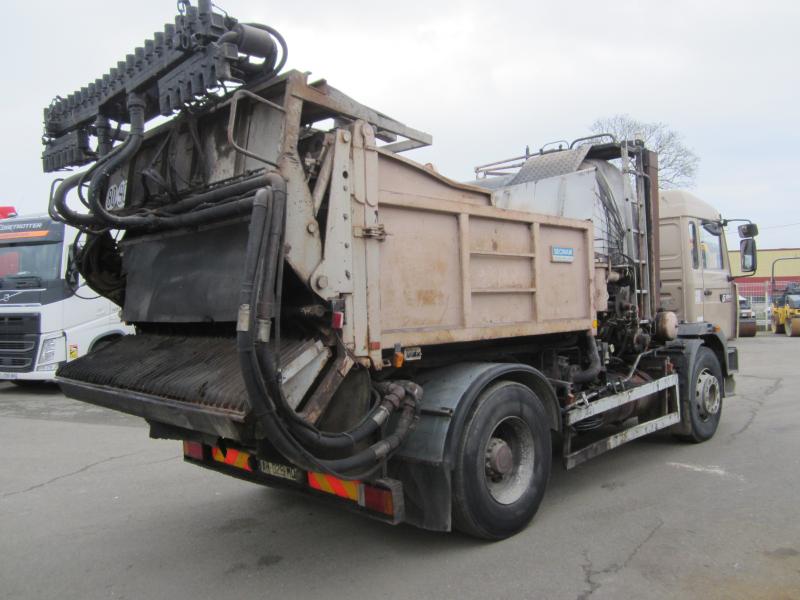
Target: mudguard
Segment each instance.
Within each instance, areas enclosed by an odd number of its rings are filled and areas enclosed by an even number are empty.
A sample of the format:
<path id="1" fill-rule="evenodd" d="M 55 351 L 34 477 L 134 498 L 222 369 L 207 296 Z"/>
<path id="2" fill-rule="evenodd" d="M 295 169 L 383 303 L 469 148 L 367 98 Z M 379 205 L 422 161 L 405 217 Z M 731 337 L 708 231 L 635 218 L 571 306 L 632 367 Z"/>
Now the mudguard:
<path id="1" fill-rule="evenodd" d="M 555 391 L 541 372 L 527 365 L 511 363 L 462 363 L 424 372 L 416 380 L 424 389 L 420 419 L 416 428 L 393 458 L 389 466 L 390 475 L 403 481 L 406 506 L 406 521 L 426 529 L 445 531 L 451 530 L 451 476 L 460 437 L 475 401 L 487 386 L 500 379 L 520 382 L 530 387 L 542 401 L 550 418 L 550 429 L 560 432 L 561 420 Z"/>

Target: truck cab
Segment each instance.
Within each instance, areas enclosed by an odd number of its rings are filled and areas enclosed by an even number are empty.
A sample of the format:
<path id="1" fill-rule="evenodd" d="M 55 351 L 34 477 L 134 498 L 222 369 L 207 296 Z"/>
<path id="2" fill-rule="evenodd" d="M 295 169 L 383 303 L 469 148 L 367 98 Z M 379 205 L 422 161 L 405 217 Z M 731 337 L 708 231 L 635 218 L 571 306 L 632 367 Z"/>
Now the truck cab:
<path id="1" fill-rule="evenodd" d="M 735 285 L 732 280 L 725 236 L 721 224 L 721 215 L 714 207 L 688 192 L 677 190 L 662 190 L 659 195 L 661 304 L 664 309 L 675 312 L 679 320 L 688 323 L 707 321 L 719 328 L 729 340 L 736 337 L 737 309 Z"/>
<path id="2" fill-rule="evenodd" d="M 134 330 L 120 322 L 118 306 L 81 284 L 80 275 L 69 267 L 70 251 L 78 232 L 45 216 L 37 217 L 14 217 L 0 221 L 0 381 L 7 380 L 18 382 L 53 380 L 58 366 Z"/>

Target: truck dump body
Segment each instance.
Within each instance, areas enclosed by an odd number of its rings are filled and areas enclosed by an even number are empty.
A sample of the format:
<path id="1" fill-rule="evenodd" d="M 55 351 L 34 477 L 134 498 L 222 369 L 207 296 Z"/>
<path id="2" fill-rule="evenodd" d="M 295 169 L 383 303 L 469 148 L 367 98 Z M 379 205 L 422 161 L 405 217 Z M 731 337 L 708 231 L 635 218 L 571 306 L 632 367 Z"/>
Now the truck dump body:
<path id="1" fill-rule="evenodd" d="M 342 169 L 357 173 L 356 160 L 372 159 L 359 177 L 377 182 L 377 197 L 362 201 L 350 194 L 339 194 L 344 216 L 363 214 L 370 201 L 379 217 L 379 237 L 359 236 L 345 219 L 342 229 L 328 223 L 326 246 L 336 261 L 323 257 L 311 280 L 340 278 L 327 286 L 352 293 L 353 303 L 348 346 L 356 356 L 373 357 L 400 344 L 402 348 L 590 330 L 595 312 L 593 230 L 591 222 L 495 206 L 490 192 L 480 187 L 460 184 L 389 152 L 341 143 L 331 151 L 344 155 Z M 100 401 L 100 390 L 79 391 L 79 382 L 126 390 L 183 404 L 224 411 L 216 416 L 244 422 L 247 415 L 247 391 L 238 373 L 233 324 L 236 320 L 248 230 L 246 220 L 208 224 L 202 228 L 128 234 L 120 243 L 125 281 L 124 319 L 144 327 L 137 338 L 124 341 L 108 352 L 70 363 L 59 374 L 67 391 Z M 366 296 L 375 293 L 372 312 L 356 308 L 359 294 Z M 164 335 L 160 328 L 181 325 L 192 335 L 184 337 Z M 301 339 L 288 339 L 281 365 L 291 361 L 292 347 L 303 347 Z M 143 408 L 127 402 L 128 409 L 147 418 L 154 409 L 151 401 Z M 103 404 L 118 407 L 121 398 L 116 393 Z M 369 247 L 375 248 L 378 260 L 367 265 Z M 207 250 L 202 261 L 196 260 L 199 243 Z M 187 420 L 174 414 L 170 423 L 186 425 Z M 207 432 L 231 434 L 228 427 Z M 221 336 L 202 335 L 209 327 Z M 135 202 L 136 187 L 131 186 L 128 192 Z M 144 148 L 159 144 L 157 135 Z M 300 240 L 314 247 L 315 239 Z M 247 429 L 238 427 L 237 440 Z M 291 263 L 294 252 L 285 257 Z"/>
<path id="2" fill-rule="evenodd" d="M 728 363 L 722 340 L 721 366 L 700 347 L 713 330 L 699 323 L 681 340 L 675 320 L 657 306 L 657 159 L 639 143 L 602 139 L 480 167 L 476 183 L 457 183 L 398 154 L 431 142 L 430 136 L 359 103 L 323 81 L 310 83 L 298 70 L 280 74 L 287 46 L 274 29 L 221 16 L 206 1 L 188 9 L 130 61 L 130 69 L 111 73 L 90 90 L 56 102 L 46 112 L 45 168 L 94 164 L 60 183 L 49 202 L 52 216 L 82 227 L 90 241 L 75 259 L 89 285 L 123 305 L 123 319 L 137 326 L 137 335 L 61 367 L 58 380 L 69 396 L 145 417 L 153 436 L 183 440 L 187 461 L 256 481 L 318 491 L 348 490 L 344 498 L 395 522 L 406 521 L 433 529 L 459 528 L 484 538 L 506 537 L 525 525 L 537 508 L 550 470 L 550 431 L 562 432 L 568 468 L 628 440 L 673 425 L 699 439 L 714 433 Z M 695 356 L 703 357 L 708 426 L 699 434 L 680 403 L 694 374 Z M 638 423 L 599 441 L 584 440 L 583 433 L 633 419 Z M 88 215 L 69 208 L 69 198 L 85 187 Z M 92 132 L 98 139 L 96 155 L 87 154 L 75 138 Z M 159 112 L 171 120 L 147 132 L 144 125 Z M 109 121 L 130 124 L 125 137 L 110 133 Z M 123 231 L 116 241 L 107 231 Z"/>
<path id="3" fill-rule="evenodd" d="M 592 288 L 585 285 L 593 275 L 591 223 L 529 212 L 504 210 L 494 205 L 490 194 L 459 185 L 399 157 L 381 154 L 378 171 L 380 217 L 387 233 L 380 256 L 382 347 L 414 346 L 590 329 L 593 312 Z M 571 254 L 555 261 L 551 255 L 553 248 L 566 248 Z"/>

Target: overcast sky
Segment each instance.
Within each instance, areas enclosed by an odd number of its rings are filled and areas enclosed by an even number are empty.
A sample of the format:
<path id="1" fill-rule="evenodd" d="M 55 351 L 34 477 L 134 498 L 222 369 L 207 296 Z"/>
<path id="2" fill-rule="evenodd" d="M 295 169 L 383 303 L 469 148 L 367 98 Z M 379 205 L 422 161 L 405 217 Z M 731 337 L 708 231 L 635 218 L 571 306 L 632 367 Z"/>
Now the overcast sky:
<path id="1" fill-rule="evenodd" d="M 594 119 L 622 112 L 644 121 L 663 121 L 679 132 L 701 159 L 695 192 L 730 218 L 749 218 L 760 224 L 760 247 L 796 247 L 800 245 L 800 86 L 798 77 L 800 1 L 693 1 L 447 2 L 434 0 L 305 2 L 221 0 L 216 3 L 238 19 L 267 23 L 282 31 L 290 47 L 288 67 L 311 72 L 354 98 L 434 137 L 434 146 L 409 155 L 417 160 L 434 163 L 441 173 L 459 180 L 471 179 L 474 165 L 520 154 L 528 144 L 533 150 L 550 141 L 584 136 Z M 66 95 L 100 76 L 175 15 L 175 2 L 168 0 L 11 1 L 6 7 L 7 32 L 0 41 L 5 85 L 0 100 L 3 140 L 0 152 L 0 204 L 13 204 L 23 213 L 45 211 L 51 177 L 40 172 L 42 110 L 56 94 Z"/>

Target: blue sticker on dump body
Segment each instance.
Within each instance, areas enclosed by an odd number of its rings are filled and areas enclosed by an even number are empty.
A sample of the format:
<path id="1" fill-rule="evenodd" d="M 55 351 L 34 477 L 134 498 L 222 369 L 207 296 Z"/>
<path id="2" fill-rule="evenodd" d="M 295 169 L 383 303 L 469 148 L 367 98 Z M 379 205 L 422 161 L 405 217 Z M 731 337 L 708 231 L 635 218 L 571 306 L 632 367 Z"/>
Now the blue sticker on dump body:
<path id="1" fill-rule="evenodd" d="M 551 262 L 559 262 L 572 263 L 574 260 L 574 248 L 568 247 L 551 246 Z"/>

